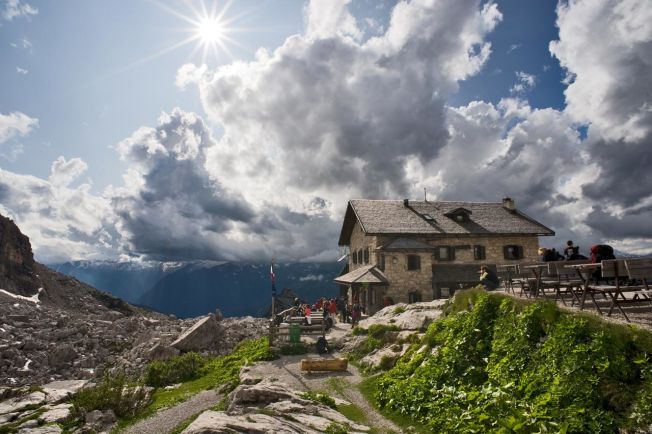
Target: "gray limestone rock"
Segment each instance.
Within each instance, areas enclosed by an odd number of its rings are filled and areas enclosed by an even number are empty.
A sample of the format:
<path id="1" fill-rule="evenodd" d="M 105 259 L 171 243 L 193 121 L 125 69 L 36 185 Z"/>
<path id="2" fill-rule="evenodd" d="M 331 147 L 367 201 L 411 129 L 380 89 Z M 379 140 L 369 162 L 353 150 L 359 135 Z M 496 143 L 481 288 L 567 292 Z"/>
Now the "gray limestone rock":
<path id="1" fill-rule="evenodd" d="M 44 385 L 42 389 L 46 395 L 46 401 L 49 403 L 57 403 L 66 399 L 88 384 L 88 380 L 64 380 L 62 381 L 54 381 Z"/>
<path id="2" fill-rule="evenodd" d="M 45 403 L 46 395 L 41 392 L 33 392 L 26 396 L 12 398 L 8 400 L 0 402 L 0 414 L 4 414 L 16 412 L 21 410 L 29 406 L 38 405 Z"/>
<path id="3" fill-rule="evenodd" d="M 47 425 L 45 426 L 29 428 L 23 428 L 18 431 L 18 434 L 61 434 L 62 430 L 59 426 L 55 425 Z"/>
<path id="4" fill-rule="evenodd" d="M 215 347 L 224 331 L 213 315 L 211 315 L 200 319 L 191 327 L 180 335 L 171 345 L 181 351 L 198 351 L 211 349 Z"/>
<path id="5" fill-rule="evenodd" d="M 148 357 L 149 360 L 168 360 L 180 354 L 180 350 L 176 348 L 162 344 L 163 343 L 158 343 L 153 346 L 149 352 Z"/>
<path id="6" fill-rule="evenodd" d="M 40 416 L 39 416 L 38 420 L 41 424 L 56 423 L 64 422 L 68 420 L 71 416 L 72 404 L 61 404 L 55 406 L 48 410 Z"/>
<path id="7" fill-rule="evenodd" d="M 366 329 L 375 324 L 394 325 L 403 330 L 423 330 L 433 321 L 441 316 L 443 312 L 442 309 L 447 300 L 434 300 L 429 302 L 406 304 L 402 303 L 385 307 L 372 316 L 364 320 L 360 321 L 359 326 Z"/>

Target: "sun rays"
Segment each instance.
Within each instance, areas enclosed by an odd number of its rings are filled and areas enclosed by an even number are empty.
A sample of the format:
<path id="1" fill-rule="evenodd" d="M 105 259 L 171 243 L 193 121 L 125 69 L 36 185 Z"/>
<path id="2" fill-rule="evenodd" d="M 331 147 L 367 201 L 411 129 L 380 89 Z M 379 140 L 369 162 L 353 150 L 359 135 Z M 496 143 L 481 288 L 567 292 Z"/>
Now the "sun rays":
<path id="1" fill-rule="evenodd" d="M 244 30 L 232 26 L 235 21 L 248 13 L 247 11 L 231 16 L 226 16 L 234 0 L 210 2 L 210 9 L 204 0 L 197 2 L 185 1 L 180 3 L 189 9 L 189 13 L 182 12 L 156 0 L 148 0 L 152 3 L 169 13 L 185 21 L 189 25 L 180 29 L 187 36 L 179 42 L 149 57 L 155 57 L 186 45 L 195 44 L 190 57 L 195 58 L 201 51 L 201 63 L 204 64 L 210 61 L 214 61 L 226 58 L 232 61 L 234 57 L 229 47 L 236 46 L 244 49 L 248 49 L 231 37 L 233 34 Z"/>

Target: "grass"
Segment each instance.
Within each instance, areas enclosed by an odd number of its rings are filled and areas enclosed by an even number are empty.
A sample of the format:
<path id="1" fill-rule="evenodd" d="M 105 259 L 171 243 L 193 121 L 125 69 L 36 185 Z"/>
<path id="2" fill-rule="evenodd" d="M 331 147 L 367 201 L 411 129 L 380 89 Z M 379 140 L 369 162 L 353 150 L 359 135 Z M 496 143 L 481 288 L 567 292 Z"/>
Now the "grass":
<path id="1" fill-rule="evenodd" d="M 195 421 L 203 411 L 189 417 L 183 421 L 173 429 L 170 433 L 171 434 L 179 434 L 183 431 Z"/>
<path id="2" fill-rule="evenodd" d="M 377 387 L 376 383 L 381 376 L 372 376 L 374 377 L 369 377 L 362 381 L 358 387 L 365 399 L 382 415 L 393 422 L 404 430 L 412 433 L 423 434 L 429 434 L 431 431 L 424 426 L 416 423 L 411 419 L 405 415 L 389 411 L 379 408 L 374 398 L 374 394 Z"/>
<path id="3" fill-rule="evenodd" d="M 18 427 L 26 422 L 31 420 L 36 419 L 42 415 L 46 410 L 44 409 L 39 409 L 34 413 L 26 417 L 19 419 L 14 422 L 0 426 L 0 434 L 5 434 L 14 433 L 18 431 Z"/>
<path id="4" fill-rule="evenodd" d="M 210 390 L 222 386 L 225 392 L 232 390 L 239 384 L 239 373 L 241 368 L 250 363 L 261 360 L 269 360 L 273 358 L 269 346 L 267 337 L 254 340 L 242 341 L 231 354 L 209 359 L 203 367 L 201 377 L 183 383 L 177 388 L 168 390 L 164 389 L 157 389 L 153 394 L 151 403 L 141 412 L 133 417 L 121 419 L 112 432 L 116 433 L 141 420 L 150 416 L 160 409 L 171 407 L 186 400 L 204 390 Z"/>

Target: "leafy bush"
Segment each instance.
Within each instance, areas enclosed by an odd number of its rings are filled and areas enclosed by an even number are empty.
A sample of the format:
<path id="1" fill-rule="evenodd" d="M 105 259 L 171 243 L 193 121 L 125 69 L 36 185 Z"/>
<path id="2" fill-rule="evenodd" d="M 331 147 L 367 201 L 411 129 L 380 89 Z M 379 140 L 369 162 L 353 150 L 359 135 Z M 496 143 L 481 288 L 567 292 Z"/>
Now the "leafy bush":
<path id="1" fill-rule="evenodd" d="M 231 390 L 239 384 L 239 373 L 242 366 L 261 360 L 271 360 L 275 358 L 270 349 L 268 339 L 264 337 L 259 339 L 242 341 L 229 355 L 212 358 L 207 360 L 201 377 L 185 382 L 180 387 L 170 390 L 159 389 L 154 394 L 154 401 L 147 410 L 154 411 L 178 403 L 203 390 L 213 389 L 219 386 L 226 385 L 225 392 Z"/>
<path id="2" fill-rule="evenodd" d="M 352 330 L 352 334 L 355 336 L 367 335 L 368 331 L 368 330 L 358 326 L 355 326 Z"/>
<path id="3" fill-rule="evenodd" d="M 369 327 L 367 334 L 372 337 L 376 339 L 383 339 L 386 333 L 392 331 L 400 331 L 399 327 L 394 325 L 374 324 Z"/>
<path id="4" fill-rule="evenodd" d="M 280 347 L 280 354 L 288 356 L 291 355 L 298 355 L 307 354 L 310 350 L 309 346 L 302 343 L 295 343 L 286 345 Z"/>
<path id="5" fill-rule="evenodd" d="M 132 417 L 142 411 L 149 403 L 149 394 L 147 388 L 141 384 L 132 381 L 123 373 L 119 373 L 111 375 L 107 373 L 101 382 L 95 386 L 81 389 L 74 395 L 71 401 L 74 406 L 75 414 L 79 416 L 94 410 L 98 410 L 105 411 L 111 409 L 118 418 Z"/>
<path id="6" fill-rule="evenodd" d="M 393 311 L 394 315 L 398 315 L 405 312 L 406 310 L 407 309 L 403 306 L 396 306 Z"/>
<path id="7" fill-rule="evenodd" d="M 161 387 L 191 380 L 199 377 L 203 375 L 207 360 L 197 353 L 191 352 L 173 358 L 167 361 L 153 361 L 148 364 L 145 379 L 146 384 L 153 387 Z"/>
<path id="8" fill-rule="evenodd" d="M 325 431 L 326 434 L 347 434 L 351 431 L 345 426 L 341 424 L 335 422 L 331 422 L 328 426 Z"/>
<path id="9" fill-rule="evenodd" d="M 650 333 L 562 312 L 551 303 L 520 304 L 513 299 L 475 290 L 460 295 L 457 303 L 450 306 L 449 315 L 431 324 L 424 338 L 424 345 L 414 344 L 392 369 L 378 379 L 374 396 L 380 406 L 391 411 L 411 418 L 434 432 L 531 432 L 604 433 L 639 427 L 646 428 L 652 421 L 652 366 L 646 356 L 652 349 Z"/>
<path id="10" fill-rule="evenodd" d="M 308 391 L 299 395 L 304 399 L 320 403 L 324 405 L 333 409 L 336 409 L 337 407 L 335 400 L 333 398 L 326 394 L 313 391 Z"/>

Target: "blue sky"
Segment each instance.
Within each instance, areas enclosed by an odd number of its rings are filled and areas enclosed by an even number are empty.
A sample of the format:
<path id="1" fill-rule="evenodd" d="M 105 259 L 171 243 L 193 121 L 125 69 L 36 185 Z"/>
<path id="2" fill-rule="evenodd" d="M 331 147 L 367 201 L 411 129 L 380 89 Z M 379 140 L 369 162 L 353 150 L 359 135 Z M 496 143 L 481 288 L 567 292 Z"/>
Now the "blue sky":
<path id="1" fill-rule="evenodd" d="M 559 240 L 574 238 L 584 243 L 611 242 L 623 250 L 642 253 L 652 249 L 652 235 L 646 222 L 652 203 L 649 169 L 652 32 L 646 0 L 516 1 L 445 0 L 377 1 L 367 0 L 167 1 L 0 0 L 0 211 L 17 220 L 32 239 L 39 257 L 52 259 L 130 256 L 160 259 L 245 259 L 271 256 L 321 260 L 337 256 L 331 239 L 337 235 L 346 199 L 353 197 L 390 198 L 419 197 L 425 187 L 435 199 L 497 201 L 504 195 L 514 196 L 520 208 L 557 230 Z M 224 50 L 202 57 L 199 39 L 177 47 L 186 38 L 199 35 L 197 25 L 187 21 L 201 21 L 202 9 L 224 11 Z"/>
<path id="2" fill-rule="evenodd" d="M 195 91 L 177 89 L 173 81 L 180 64 L 202 60 L 193 43 L 159 54 L 187 37 L 190 25 L 154 2 L 139 0 L 122 4 L 68 0 L 60 2 L 30 2 L 40 13 L 25 19 L 15 19 L 0 26 L 0 56 L 4 59 L 0 75 L 3 96 L 0 102 L 0 112 L 21 111 L 39 119 L 39 127 L 24 140 L 25 152 L 14 161 L 2 161 L 2 168 L 47 178 L 52 161 L 59 156 L 82 158 L 89 166 L 88 174 L 98 192 L 109 183 L 120 184 L 124 167 L 112 147 L 140 126 L 154 124 L 161 111 L 168 111 L 175 107 L 197 112 L 203 111 Z M 451 105 L 462 105 L 474 100 L 498 102 L 515 83 L 517 70 L 537 76 L 536 86 L 527 93 L 532 107 L 563 107 L 563 75 L 558 61 L 550 56 L 548 44 L 558 33 L 554 24 L 556 3 L 552 1 L 528 2 L 513 1 L 497 1 L 504 18 L 488 38 L 492 45 L 492 55 L 480 73 L 461 83 L 459 91 L 448 98 Z M 296 0 L 262 1 L 240 1 L 228 8 L 227 16 L 238 17 L 232 27 L 242 28 L 231 36 L 242 46 L 229 44 L 232 56 L 226 53 L 206 59 L 210 67 L 237 60 L 251 60 L 257 47 L 276 48 L 289 35 L 300 33 L 303 27 L 304 2 Z M 353 4 L 352 12 L 360 17 L 373 16 L 386 27 L 392 2 L 381 3 L 366 1 Z M 182 1 L 161 3 L 181 14 L 195 18 L 192 10 Z M 16 68 L 27 70 L 27 74 L 18 73 Z"/>

